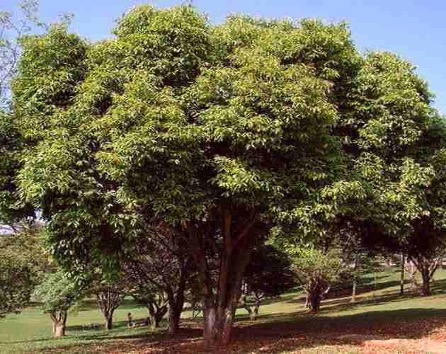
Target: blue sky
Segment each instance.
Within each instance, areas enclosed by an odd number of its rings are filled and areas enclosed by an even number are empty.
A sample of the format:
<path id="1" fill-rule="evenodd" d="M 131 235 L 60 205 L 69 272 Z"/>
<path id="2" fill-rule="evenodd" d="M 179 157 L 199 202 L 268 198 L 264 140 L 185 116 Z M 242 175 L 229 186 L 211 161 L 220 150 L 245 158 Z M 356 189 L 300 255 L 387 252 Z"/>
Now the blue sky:
<path id="1" fill-rule="evenodd" d="M 436 95 L 435 105 L 444 113 L 446 112 L 446 1 L 438 0 L 294 0 L 229 0 L 225 1 L 195 0 L 191 2 L 200 10 L 206 13 L 213 23 L 221 23 L 228 14 L 237 12 L 264 17 L 286 17 L 296 19 L 304 17 L 316 17 L 332 22 L 346 20 L 350 25 L 353 37 L 360 50 L 387 50 L 396 52 L 416 65 L 421 76 L 429 82 L 431 89 Z M 41 17 L 48 22 L 56 19 L 58 14 L 66 12 L 75 14 L 71 29 L 92 40 L 102 39 L 110 36 L 110 31 L 118 17 L 130 7 L 145 2 L 136 0 L 40 0 Z M 174 0 L 148 1 L 158 7 L 167 7 L 183 2 Z M 12 9 L 18 0 L 0 0 L 0 9 Z"/>

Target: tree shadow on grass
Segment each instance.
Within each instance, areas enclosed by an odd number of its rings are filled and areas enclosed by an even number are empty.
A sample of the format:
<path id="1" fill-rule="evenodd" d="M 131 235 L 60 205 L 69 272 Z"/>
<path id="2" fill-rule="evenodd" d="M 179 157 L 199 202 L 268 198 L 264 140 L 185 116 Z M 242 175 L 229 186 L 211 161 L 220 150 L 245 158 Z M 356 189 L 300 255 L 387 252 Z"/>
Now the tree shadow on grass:
<path id="1" fill-rule="evenodd" d="M 265 350 L 269 353 L 276 353 L 288 350 L 296 350 L 324 345 L 344 345 L 349 344 L 360 345 L 371 337 L 386 339 L 392 338 L 403 339 L 419 339 L 425 337 L 437 329 L 446 326 L 446 311 L 432 308 L 416 308 L 408 309 L 377 311 L 372 311 L 349 315 L 332 317 L 297 314 L 279 314 L 260 318 L 261 323 L 237 327 L 234 331 L 234 340 L 247 351 Z"/>
<path id="2" fill-rule="evenodd" d="M 233 339 L 229 347 L 213 350 L 214 353 L 235 353 L 258 352 L 278 353 L 289 350 L 297 350 L 315 348 L 326 345 L 353 346 L 361 345 L 371 338 L 388 339 L 419 339 L 425 337 L 437 329 L 446 326 L 446 310 L 430 308 L 413 308 L 407 309 L 376 311 L 370 311 L 357 314 L 334 316 L 325 316 L 305 315 L 301 313 L 291 313 L 260 316 L 257 322 L 243 321 L 238 322 L 233 331 Z M 132 338 L 125 336 L 110 337 L 105 341 L 101 339 L 92 343 L 72 343 L 66 346 L 58 346 L 54 348 L 45 348 L 41 352 L 50 353 L 66 350 L 85 352 L 134 352 L 195 353 L 206 353 L 201 336 L 201 329 L 195 325 L 189 328 L 183 328 L 176 337 L 172 337 L 165 332 L 151 333 L 141 333 Z"/>
<path id="3" fill-rule="evenodd" d="M 431 282 L 431 291 L 433 294 L 438 293 L 444 293 L 446 290 L 446 279 L 441 279 L 437 280 L 433 279 Z M 435 279 L 435 274 L 434 277 Z"/>
<path id="4" fill-rule="evenodd" d="M 354 302 L 350 302 L 349 298 L 338 299 L 334 300 L 330 300 L 323 302 L 320 313 L 324 314 L 328 312 L 336 312 L 347 311 L 370 306 L 374 306 L 386 303 L 395 303 L 405 301 L 409 299 L 416 298 L 420 298 L 420 295 L 415 292 L 408 292 L 402 296 L 398 293 L 394 293 L 382 294 L 380 296 L 374 297 L 361 298 Z"/>
<path id="5" fill-rule="evenodd" d="M 72 342 L 65 344 L 61 343 L 56 345 L 52 344 L 34 351 L 37 353 L 59 353 L 64 351 L 71 352 L 93 353 L 104 352 L 111 352 L 115 353 L 136 351 L 138 352 L 142 350 L 150 352 L 150 348 L 154 348 L 154 351 L 164 351 L 164 347 L 173 345 L 180 346 L 184 343 L 188 343 L 195 339 L 199 339 L 202 333 L 201 329 L 197 328 L 181 328 L 175 336 L 168 334 L 166 330 L 161 330 L 154 332 L 142 332 L 131 335 L 117 335 L 98 338 L 93 335 L 82 337 L 80 342 Z"/>
<path id="6" fill-rule="evenodd" d="M 59 341 L 70 340 L 86 341 L 124 339 L 131 339 L 144 338 L 150 335 L 154 335 L 164 330 L 160 329 L 155 331 L 151 331 L 148 326 L 140 327 L 135 328 L 136 332 L 132 334 L 133 329 L 129 328 L 128 330 L 128 334 L 123 334 L 122 330 L 127 327 L 127 321 L 114 321 L 112 330 L 108 331 L 104 329 L 104 323 L 93 323 L 100 326 L 86 327 L 92 324 L 66 326 L 66 336 L 59 338 L 55 338 L 50 336 L 46 337 L 27 340 L 0 342 L 0 344 L 12 344 L 29 343 L 50 342 L 55 340 Z M 142 320 L 137 320 L 137 322 L 142 322 Z M 48 329 L 50 332 L 50 328 L 48 325 Z"/>
<path id="7" fill-rule="evenodd" d="M 295 314 L 280 314 L 276 315 L 267 322 L 246 326 L 253 335 L 262 335 L 262 332 L 275 334 L 280 333 L 281 336 L 304 332 L 309 333 L 313 332 L 323 334 L 323 332 L 332 333 L 340 333 L 351 331 L 358 333 L 369 333 L 370 330 L 379 329 L 382 335 L 388 334 L 400 338 L 420 338 L 426 335 L 436 328 L 446 325 L 446 309 L 424 308 L 411 308 L 406 309 L 375 311 L 366 311 L 361 313 L 339 316 L 326 316 Z"/>

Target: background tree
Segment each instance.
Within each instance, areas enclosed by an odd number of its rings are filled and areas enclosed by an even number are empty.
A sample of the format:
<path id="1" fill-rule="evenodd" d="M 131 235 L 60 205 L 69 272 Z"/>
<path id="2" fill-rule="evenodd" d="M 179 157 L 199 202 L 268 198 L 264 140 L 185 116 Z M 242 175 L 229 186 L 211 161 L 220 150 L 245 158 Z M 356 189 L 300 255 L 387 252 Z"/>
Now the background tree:
<path id="1" fill-rule="evenodd" d="M 97 304 L 105 320 L 105 329 L 110 331 L 113 327 L 113 316 L 114 312 L 120 305 L 126 293 L 125 287 L 126 287 L 120 274 L 112 273 L 105 274 L 102 272 L 98 272 L 93 274 L 89 281 L 89 291 L 93 293 L 96 298 Z"/>
<path id="2" fill-rule="evenodd" d="M 18 233 L 10 235 L 3 235 L 0 239 L 0 317 L 12 312 L 17 312 L 28 304 L 34 288 L 42 278 L 42 273 L 48 269 L 48 261 L 43 251 L 39 236 L 39 230 L 32 228 L 22 230 Z"/>
<path id="3" fill-rule="evenodd" d="M 329 291 L 332 284 L 337 281 L 344 272 L 349 270 L 342 262 L 339 252 L 332 250 L 326 253 L 311 247 L 302 247 L 292 251 L 292 260 L 293 266 L 297 279 L 302 285 L 307 295 L 307 305 L 312 313 L 318 313 L 323 296 Z"/>
<path id="4" fill-rule="evenodd" d="M 148 307 L 152 325 L 157 327 L 165 313 L 167 300 L 168 318 L 168 331 L 172 334 L 176 333 L 179 328 L 180 317 L 184 306 L 185 294 L 193 270 L 190 255 L 185 248 L 186 239 L 178 230 L 163 223 L 159 223 L 151 228 L 144 234 L 127 247 L 127 256 L 124 262 L 124 272 L 132 287 L 134 295 Z"/>
<path id="5" fill-rule="evenodd" d="M 135 279 L 129 278 L 130 285 L 129 294 L 140 304 L 146 307 L 148 311 L 148 324 L 150 324 L 151 328 L 155 329 L 159 327 L 161 321 L 168 311 L 168 301 L 166 295 L 150 282 L 146 282 L 138 277 Z"/>
<path id="6" fill-rule="evenodd" d="M 6 250 L 2 249 L 0 260 L 0 318 L 11 312 L 15 312 L 24 307 L 29 303 L 31 294 L 35 285 L 35 275 L 27 259 L 22 259 L 19 254 L 14 253 L 10 253 Z"/>
<path id="7" fill-rule="evenodd" d="M 422 293 L 425 297 L 431 294 L 430 287 L 430 282 L 435 272 L 442 263 L 446 251 L 445 238 L 445 230 L 435 226 L 430 218 L 424 218 L 413 223 L 411 231 L 407 240 L 407 251 L 408 257 L 415 265 L 421 274 L 422 282 Z"/>
<path id="8" fill-rule="evenodd" d="M 35 216 L 33 206 L 29 203 L 21 203 L 17 190 L 16 177 L 21 166 L 20 159 L 20 155 L 25 145 L 23 138 L 19 132 L 15 123 L 13 114 L 10 113 L 0 108 L 0 153 L 1 157 L 0 164 L 0 225 L 8 225 L 14 231 L 19 231 L 21 222 L 28 226 L 33 222 Z"/>
<path id="9" fill-rule="evenodd" d="M 277 296 L 290 289 L 296 285 L 295 275 L 291 269 L 291 262 L 287 253 L 281 251 L 270 245 L 262 245 L 255 248 L 251 254 L 251 259 L 244 274 L 242 289 L 242 304 L 246 309 L 250 315 L 251 320 L 255 320 L 259 312 L 259 308 L 262 301 L 267 297 L 272 297 Z"/>
<path id="10" fill-rule="evenodd" d="M 385 244 L 386 249 L 390 251 L 394 250 L 396 252 L 401 251 L 407 258 L 409 264 L 414 266 L 421 276 L 421 291 L 422 295 L 427 296 L 431 294 L 430 287 L 431 280 L 437 269 L 440 267 L 446 251 L 445 244 L 445 229 L 434 224 L 432 217 L 426 216 L 415 220 L 411 224 L 407 236 L 401 239 L 393 240 L 394 242 Z M 415 282 L 415 272 L 410 272 L 412 282 Z"/>
<path id="11" fill-rule="evenodd" d="M 423 241 L 416 241 L 417 237 L 423 238 L 427 236 L 413 230 L 414 226 L 422 222 L 428 214 L 441 239 L 445 201 L 443 192 L 444 184 L 443 174 L 439 164 L 445 144 L 445 132 L 444 121 L 431 105 L 432 96 L 429 91 L 427 85 L 416 73 L 413 65 L 393 54 L 384 52 L 376 53 L 371 52 L 365 56 L 353 81 L 350 99 L 344 102 L 344 112 L 334 132 L 343 136 L 343 148 L 348 153 L 352 179 L 360 183 L 363 195 L 362 201 L 347 200 L 346 208 L 338 208 L 342 223 L 339 236 L 345 240 L 353 225 L 355 238 L 361 243 L 366 242 L 366 247 L 385 253 L 403 253 L 407 256 L 408 248 Z M 431 246 L 444 243 L 437 237 L 433 237 Z M 435 253 L 435 246 L 425 252 Z M 348 233 L 343 232 L 346 228 Z"/>
<path id="12" fill-rule="evenodd" d="M 33 298 L 37 301 L 41 303 L 42 309 L 44 313 L 48 313 L 53 323 L 53 335 L 56 337 L 60 337 L 65 335 L 66 323 L 69 309 L 82 297 L 82 286 L 62 271 L 59 271 L 54 273 L 48 273 L 41 284 L 36 287 L 33 294 Z"/>

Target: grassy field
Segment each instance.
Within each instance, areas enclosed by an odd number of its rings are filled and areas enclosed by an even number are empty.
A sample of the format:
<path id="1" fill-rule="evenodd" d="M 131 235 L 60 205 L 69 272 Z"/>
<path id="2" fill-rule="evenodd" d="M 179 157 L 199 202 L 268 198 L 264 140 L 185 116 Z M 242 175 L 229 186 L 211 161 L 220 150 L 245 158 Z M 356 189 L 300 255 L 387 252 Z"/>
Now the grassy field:
<path id="1" fill-rule="evenodd" d="M 446 352 L 446 346 L 441 348 L 441 340 L 446 339 L 446 271 L 440 270 L 436 275 L 433 285 L 434 296 L 425 297 L 409 292 L 403 297 L 399 297 L 399 272 L 393 268 L 383 272 L 368 275 L 362 278 L 356 303 L 350 303 L 348 296 L 325 300 L 321 313 L 316 316 L 307 314 L 303 304 L 302 293 L 295 291 L 269 301 L 260 308 L 261 315 L 256 322 L 249 322 L 245 310 L 239 310 L 233 345 L 221 352 L 255 352 L 350 353 L 364 352 L 368 353 L 407 352 L 418 350 L 429 352 Z M 0 353 L 68 352 L 73 353 L 104 352 L 150 352 L 161 351 L 198 353 L 202 350 L 199 322 L 189 319 L 189 312 L 184 312 L 183 329 L 177 338 L 171 338 L 162 330 L 151 332 L 145 327 L 130 329 L 126 327 L 126 316 L 129 311 L 137 319 L 143 319 L 147 311 L 127 300 L 115 313 L 114 319 L 116 325 L 113 330 L 93 329 L 83 330 L 82 325 L 104 322 L 94 303 L 88 303 L 69 316 L 66 338 L 56 339 L 51 338 L 51 322 L 48 316 L 41 313 L 38 307 L 31 307 L 18 314 L 0 320 Z"/>

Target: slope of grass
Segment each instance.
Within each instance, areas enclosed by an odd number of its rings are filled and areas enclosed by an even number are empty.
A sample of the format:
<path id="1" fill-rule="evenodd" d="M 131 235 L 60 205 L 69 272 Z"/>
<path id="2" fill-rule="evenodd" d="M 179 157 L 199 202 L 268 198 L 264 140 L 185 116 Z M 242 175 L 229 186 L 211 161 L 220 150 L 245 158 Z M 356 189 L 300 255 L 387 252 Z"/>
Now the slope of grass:
<path id="1" fill-rule="evenodd" d="M 442 295 L 446 287 L 446 271 L 441 270 L 437 273 L 433 285 L 434 295 L 430 297 L 422 297 L 408 291 L 404 297 L 399 297 L 399 271 L 394 268 L 375 274 L 369 274 L 362 278 L 356 303 L 350 303 L 349 297 L 339 297 L 324 301 L 321 313 L 317 316 L 308 315 L 303 305 L 304 301 L 301 293 L 296 291 L 285 294 L 277 299 L 271 299 L 261 306 L 259 320 L 255 323 L 250 322 L 244 309 L 237 310 L 238 324 L 233 336 L 238 344 L 249 343 L 243 338 L 250 338 L 249 351 L 259 349 L 266 341 L 282 339 L 291 346 L 290 338 L 300 338 L 299 350 L 311 352 L 313 347 L 328 353 L 327 341 L 320 338 L 321 333 L 335 333 L 333 341 L 347 332 L 362 336 L 380 333 L 384 336 L 402 338 L 420 338 L 440 328 L 446 320 L 446 295 Z M 22 313 L 9 316 L 0 320 L 0 353 L 37 352 L 97 352 L 107 348 L 125 352 L 144 348 L 148 345 L 173 345 L 173 352 L 178 351 L 178 342 L 171 342 L 162 330 L 152 332 L 146 327 L 131 329 L 126 327 L 126 313 L 131 312 L 134 318 L 142 320 L 146 315 L 146 308 L 139 307 L 127 300 L 115 313 L 115 328 L 110 331 L 100 329 L 82 329 L 82 325 L 104 322 L 102 316 L 93 303 L 88 303 L 75 313 L 70 313 L 68 321 L 67 337 L 59 339 L 51 339 L 51 322 L 48 316 L 41 313 L 38 307 L 27 308 Z M 191 345 L 191 352 L 196 352 L 197 348 L 192 346 L 200 335 L 199 320 L 195 321 L 186 320 L 188 329 L 180 335 L 181 351 L 188 352 L 187 345 Z M 305 338 L 314 336 L 320 343 L 308 344 Z M 284 352 L 288 349 L 277 344 L 277 348 Z M 166 344 L 156 344 L 160 339 L 167 340 Z M 185 311 L 183 318 L 188 318 L 190 314 Z M 355 350 L 342 346 L 343 350 Z M 308 347 L 301 347 L 306 343 Z"/>

